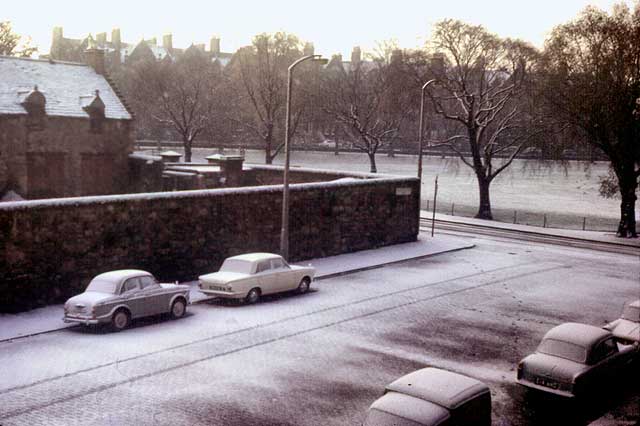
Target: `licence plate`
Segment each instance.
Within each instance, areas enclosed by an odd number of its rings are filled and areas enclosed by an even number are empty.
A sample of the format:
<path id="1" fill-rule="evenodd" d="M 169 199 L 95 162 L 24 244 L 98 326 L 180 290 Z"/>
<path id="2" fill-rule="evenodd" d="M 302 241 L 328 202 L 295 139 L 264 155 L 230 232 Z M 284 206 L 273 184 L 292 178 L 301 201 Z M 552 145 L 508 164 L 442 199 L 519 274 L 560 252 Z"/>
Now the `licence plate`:
<path id="1" fill-rule="evenodd" d="M 541 386 L 548 387 L 554 389 L 558 389 L 559 385 L 558 383 L 552 380 L 547 379 L 543 378 L 535 378 L 533 382 Z"/>

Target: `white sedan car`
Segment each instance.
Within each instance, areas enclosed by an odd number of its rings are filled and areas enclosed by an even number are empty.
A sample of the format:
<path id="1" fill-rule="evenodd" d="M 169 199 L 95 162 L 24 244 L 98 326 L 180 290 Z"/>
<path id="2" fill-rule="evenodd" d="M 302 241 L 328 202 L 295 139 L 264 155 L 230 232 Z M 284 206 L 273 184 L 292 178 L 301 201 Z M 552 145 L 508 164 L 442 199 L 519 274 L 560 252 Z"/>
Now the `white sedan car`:
<path id="1" fill-rule="evenodd" d="M 295 290 L 299 293 L 306 293 L 309 289 L 315 274 L 315 268 L 309 266 L 305 267 L 288 264 L 280 255 L 268 253 L 251 253 L 231 257 L 226 259 L 218 272 L 199 276 L 199 287 L 201 292 L 207 295 L 222 298 L 242 300 L 249 304 L 257 302 L 262 295 Z"/>
<path id="2" fill-rule="evenodd" d="M 620 318 L 604 326 L 604 329 L 611 331 L 615 338 L 622 344 L 629 344 L 640 343 L 640 299 L 626 304 Z"/>

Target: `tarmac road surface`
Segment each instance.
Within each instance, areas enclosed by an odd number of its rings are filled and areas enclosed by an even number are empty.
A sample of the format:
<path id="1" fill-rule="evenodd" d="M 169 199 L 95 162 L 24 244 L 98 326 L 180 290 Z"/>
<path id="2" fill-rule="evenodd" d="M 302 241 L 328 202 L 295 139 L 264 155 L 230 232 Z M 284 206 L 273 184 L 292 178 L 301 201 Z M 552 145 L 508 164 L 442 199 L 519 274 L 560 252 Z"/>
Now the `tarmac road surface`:
<path id="1" fill-rule="evenodd" d="M 514 384 L 516 362 L 535 349 L 544 332 L 558 323 L 576 321 L 600 325 L 617 317 L 625 301 L 637 297 L 640 266 L 633 256 L 546 245 L 474 238 L 477 248 L 388 266 L 314 282 L 312 293 L 265 298 L 258 305 L 246 306 L 217 302 L 191 306 L 187 317 L 174 321 L 162 317 L 135 322 L 132 328 L 119 333 L 75 328 L 0 343 L 0 425 L 356 425 L 362 422 L 367 408 L 382 392 L 384 385 L 411 371 L 429 365 L 450 369 L 486 382 L 493 392 L 493 425 L 548 425 L 551 410 L 562 415 L 562 424 L 585 425 L 607 412 L 615 412 L 621 421 L 637 421 L 638 413 L 624 404 L 638 397 L 638 388 L 607 392 L 608 399 L 588 407 L 545 401 L 541 404 Z"/>

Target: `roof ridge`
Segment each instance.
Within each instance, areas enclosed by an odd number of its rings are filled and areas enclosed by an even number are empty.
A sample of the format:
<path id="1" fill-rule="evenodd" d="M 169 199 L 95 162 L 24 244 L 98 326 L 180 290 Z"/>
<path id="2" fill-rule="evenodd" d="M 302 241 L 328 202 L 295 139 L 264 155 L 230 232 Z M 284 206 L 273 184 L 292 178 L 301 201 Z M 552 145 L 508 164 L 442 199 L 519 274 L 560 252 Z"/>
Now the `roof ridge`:
<path id="1" fill-rule="evenodd" d="M 64 61 L 48 59 L 35 58 L 25 57 L 19 57 L 3 55 L 0 55 L 0 59 L 23 60 L 25 61 L 36 62 L 55 64 L 69 65 L 82 66 L 88 67 L 89 65 L 79 62 Z"/>

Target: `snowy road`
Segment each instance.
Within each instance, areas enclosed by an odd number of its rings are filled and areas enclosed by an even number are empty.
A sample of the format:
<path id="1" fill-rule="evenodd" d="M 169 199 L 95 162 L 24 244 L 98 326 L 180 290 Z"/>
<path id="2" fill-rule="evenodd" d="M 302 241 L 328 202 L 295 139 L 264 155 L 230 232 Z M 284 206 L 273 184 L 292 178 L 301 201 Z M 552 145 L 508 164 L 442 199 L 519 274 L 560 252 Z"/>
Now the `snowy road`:
<path id="1" fill-rule="evenodd" d="M 545 424 L 543 416 L 530 407 L 522 390 L 513 384 L 516 362 L 534 349 L 544 332 L 560 322 L 577 321 L 598 325 L 617 317 L 624 302 L 637 296 L 640 267 L 634 257 L 558 247 L 476 239 L 477 248 L 315 282 L 315 291 L 307 295 L 271 297 L 252 307 L 215 303 L 192 306 L 188 317 L 178 321 L 156 320 L 141 321 L 122 333 L 95 332 L 71 329 L 0 344 L 0 362 L 3 372 L 0 384 L 0 424 L 90 425 L 94 424 L 283 425 L 359 425 L 369 404 L 379 396 L 385 384 L 402 375 L 429 364 L 450 369 L 487 381 L 492 390 L 494 425 L 522 425 Z M 581 419 L 569 418 L 582 425 L 603 413 L 601 408 Z M 615 409 L 617 403 L 608 403 L 604 410 Z M 638 397 L 624 393 L 619 398 Z"/>

